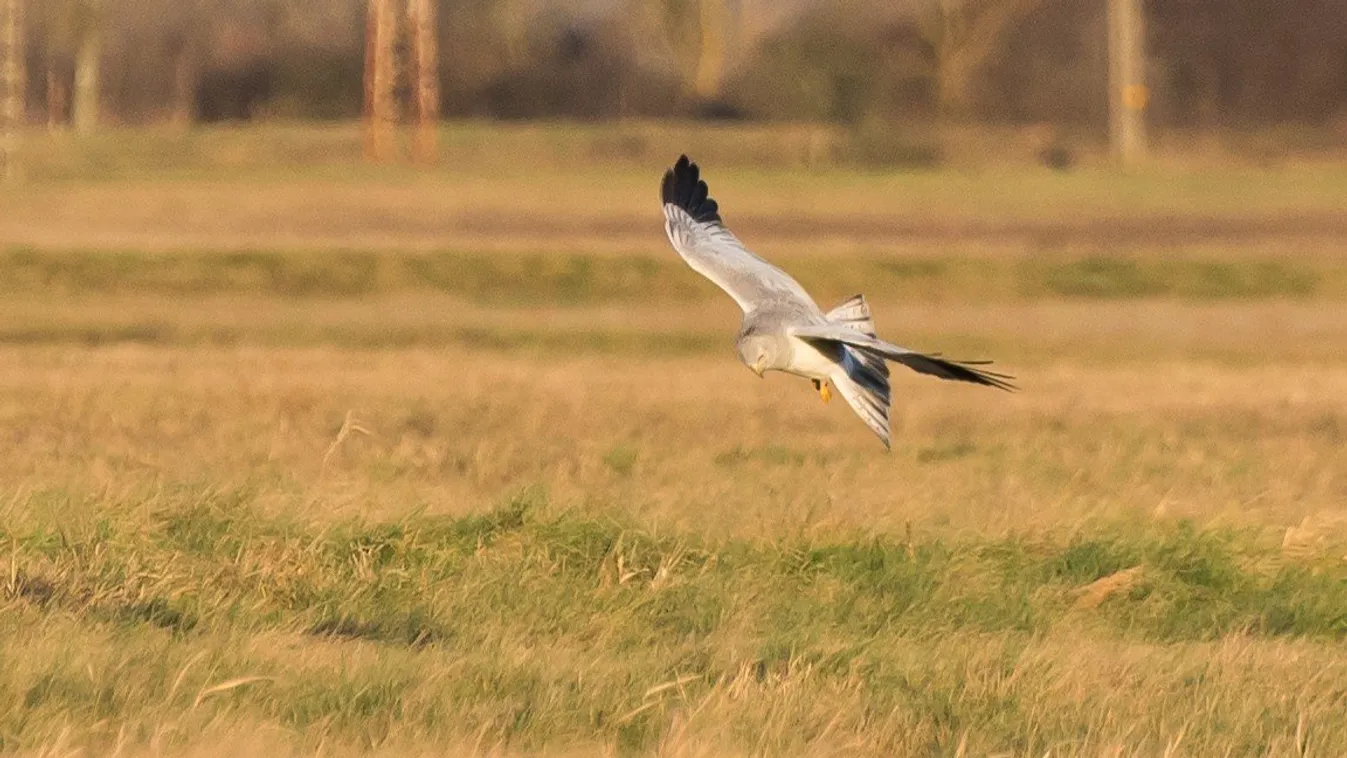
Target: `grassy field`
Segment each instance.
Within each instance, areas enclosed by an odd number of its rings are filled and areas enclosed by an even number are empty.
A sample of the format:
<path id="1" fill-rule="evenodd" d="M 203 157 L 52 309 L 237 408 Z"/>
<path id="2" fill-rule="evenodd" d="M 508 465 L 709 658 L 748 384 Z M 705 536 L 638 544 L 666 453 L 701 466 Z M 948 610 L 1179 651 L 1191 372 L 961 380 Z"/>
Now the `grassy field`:
<path id="1" fill-rule="evenodd" d="M 0 192 L 0 752 L 28 755 L 373 755 L 1337 756 L 1347 751 L 1347 168 L 1328 166 L 1157 171 L 1129 177 L 1008 167 L 944 172 L 862 172 L 806 163 L 808 131 L 463 126 L 445 131 L 452 162 L 428 171 L 358 166 L 350 128 L 117 134 L 93 144 L 54 138 L 31 145 L 29 184 Z M 654 195 L 667 159 L 697 147 L 731 226 L 828 304 L 860 290 L 871 298 L 882 335 L 916 348 L 994 359 L 1023 386 L 1013 396 L 895 370 L 894 449 L 889 454 L 840 401 L 824 406 L 802 379 L 752 376 L 733 356 L 737 307 L 666 249 Z"/>

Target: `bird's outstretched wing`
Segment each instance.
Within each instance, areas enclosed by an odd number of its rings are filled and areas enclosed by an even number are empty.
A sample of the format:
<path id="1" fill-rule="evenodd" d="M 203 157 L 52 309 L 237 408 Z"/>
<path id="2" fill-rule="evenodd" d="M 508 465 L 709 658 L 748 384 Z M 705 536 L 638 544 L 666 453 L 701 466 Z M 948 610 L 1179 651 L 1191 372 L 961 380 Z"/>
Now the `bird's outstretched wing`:
<path id="1" fill-rule="evenodd" d="M 1014 377 L 978 368 L 988 362 L 957 361 L 945 359 L 937 355 L 924 354 L 894 345 L 841 324 L 796 325 L 788 330 L 790 334 L 806 341 L 828 343 L 842 343 L 856 348 L 863 353 L 871 353 L 904 365 L 920 373 L 928 374 L 945 379 L 963 381 L 1013 391 L 1017 388 L 1011 383 Z"/>
<path id="2" fill-rule="evenodd" d="M 817 308 L 803 287 L 786 273 L 749 251 L 723 224 L 716 201 L 710 198 L 706 182 L 700 179 L 698 166 L 683 155 L 664 176 L 661 195 L 666 222 L 665 230 L 674 248 L 692 269 L 709 279 L 726 292 L 747 312 L 767 303 L 779 303 L 783 301 L 802 301 L 812 308 Z"/>

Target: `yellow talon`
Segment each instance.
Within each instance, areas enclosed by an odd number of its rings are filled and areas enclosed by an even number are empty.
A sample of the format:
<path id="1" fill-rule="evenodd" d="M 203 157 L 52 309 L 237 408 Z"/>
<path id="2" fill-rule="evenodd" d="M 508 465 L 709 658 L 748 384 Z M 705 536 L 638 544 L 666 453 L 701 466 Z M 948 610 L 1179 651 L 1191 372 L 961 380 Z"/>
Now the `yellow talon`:
<path id="1" fill-rule="evenodd" d="M 815 387 L 825 404 L 829 402 L 832 396 L 831 390 L 829 385 L 827 382 L 818 380 L 812 380 Z"/>

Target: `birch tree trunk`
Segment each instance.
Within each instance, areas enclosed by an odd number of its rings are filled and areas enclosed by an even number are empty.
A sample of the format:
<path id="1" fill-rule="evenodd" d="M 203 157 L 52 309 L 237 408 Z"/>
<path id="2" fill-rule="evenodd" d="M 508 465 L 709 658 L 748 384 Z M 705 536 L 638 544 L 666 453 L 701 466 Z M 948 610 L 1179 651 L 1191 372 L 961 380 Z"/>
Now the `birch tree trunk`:
<path id="1" fill-rule="evenodd" d="M 412 43 L 415 108 L 416 114 L 416 131 L 413 150 L 416 160 L 426 163 L 434 162 L 436 155 L 440 92 L 439 79 L 439 63 L 435 0 L 410 0 L 409 12 Z"/>
<path id="2" fill-rule="evenodd" d="M 22 49 L 23 35 L 22 0 L 4 0 L 4 13 L 3 24 L 0 28 L 0 45 L 3 49 L 2 77 L 3 81 L 3 106 L 0 110 L 0 160 L 3 164 L 0 170 L 6 182 L 16 181 L 20 178 L 19 153 L 25 96 L 26 77 L 23 66 L 24 57 Z"/>

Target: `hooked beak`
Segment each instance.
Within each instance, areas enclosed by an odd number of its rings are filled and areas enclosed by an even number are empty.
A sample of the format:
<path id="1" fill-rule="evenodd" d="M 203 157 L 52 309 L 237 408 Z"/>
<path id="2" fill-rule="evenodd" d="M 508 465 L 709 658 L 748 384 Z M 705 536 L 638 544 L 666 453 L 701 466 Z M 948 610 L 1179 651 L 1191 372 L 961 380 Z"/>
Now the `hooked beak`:
<path id="1" fill-rule="evenodd" d="M 760 360 L 751 366 L 750 369 L 762 379 L 765 369 L 763 365 L 763 361 Z"/>

